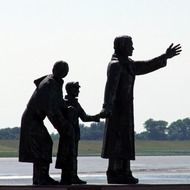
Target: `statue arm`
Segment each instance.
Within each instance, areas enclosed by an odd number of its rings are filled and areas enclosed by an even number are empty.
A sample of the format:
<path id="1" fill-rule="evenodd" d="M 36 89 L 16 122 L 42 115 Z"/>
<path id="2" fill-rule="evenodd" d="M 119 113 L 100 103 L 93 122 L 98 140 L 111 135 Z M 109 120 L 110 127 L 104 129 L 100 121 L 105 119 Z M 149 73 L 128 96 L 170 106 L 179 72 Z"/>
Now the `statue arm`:
<path id="1" fill-rule="evenodd" d="M 60 135 L 61 134 L 67 134 L 69 135 L 72 127 L 69 121 L 64 117 L 62 109 L 62 104 L 64 104 L 63 99 L 61 94 L 57 94 L 54 87 L 50 85 L 49 88 L 48 99 L 47 116 L 50 121 L 55 128 L 56 128 Z"/>
<path id="2" fill-rule="evenodd" d="M 134 62 L 135 72 L 136 75 L 145 74 L 156 70 L 165 66 L 166 66 L 167 60 L 168 59 L 172 58 L 180 54 L 182 50 L 180 44 L 173 46 L 174 45 L 173 43 L 166 49 L 165 54 L 164 54 L 151 60 L 147 61 L 138 61 Z"/>
<path id="3" fill-rule="evenodd" d="M 103 117 L 107 117 L 111 114 L 112 110 L 112 109 L 116 95 L 117 90 L 120 78 L 121 72 L 121 67 L 119 63 L 120 62 L 111 62 L 108 66 L 107 77 L 106 86 L 105 84 L 104 101 L 103 108 L 101 112 L 100 113 L 100 117 L 105 118 Z"/>
<path id="4" fill-rule="evenodd" d="M 86 113 L 79 103 L 78 102 L 79 115 L 80 119 L 84 122 L 89 122 L 93 121 L 98 122 L 100 121 L 98 113 L 97 115 L 90 115 L 86 114 Z"/>
<path id="5" fill-rule="evenodd" d="M 140 75 L 149 73 L 159 69 L 166 66 L 167 62 L 167 58 L 166 58 L 165 54 L 164 54 L 160 56 L 150 60 L 146 61 L 134 61 L 134 70 L 136 75 Z"/>

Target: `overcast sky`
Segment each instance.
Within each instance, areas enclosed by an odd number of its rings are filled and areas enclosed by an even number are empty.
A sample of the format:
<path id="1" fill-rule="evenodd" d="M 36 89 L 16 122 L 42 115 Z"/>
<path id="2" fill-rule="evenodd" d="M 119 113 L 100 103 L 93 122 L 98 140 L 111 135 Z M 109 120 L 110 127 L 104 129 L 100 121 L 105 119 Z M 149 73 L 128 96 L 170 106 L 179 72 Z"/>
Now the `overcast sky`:
<path id="1" fill-rule="evenodd" d="M 169 60 L 167 67 L 147 75 L 137 76 L 135 84 L 135 130 L 138 132 L 143 130 L 143 124 L 147 119 L 152 118 L 156 120 L 165 120 L 170 122 L 190 116 L 190 57 L 189 53 L 190 47 L 190 27 L 189 23 L 190 17 L 189 9 L 190 5 L 190 0 L 96 0 L 0 0 L 0 69 L 1 73 L 0 78 L 0 128 L 20 126 L 20 122 L 21 116 L 31 95 L 35 88 L 33 80 L 39 77 L 50 73 L 54 62 L 58 60 L 66 60 L 69 64 L 70 70 L 68 75 L 65 79 L 65 83 L 69 81 L 79 81 L 81 88 L 81 92 L 79 98 L 80 103 L 88 114 L 95 114 L 99 112 L 102 107 L 107 66 L 113 52 L 113 41 L 116 36 L 125 34 L 132 36 L 135 49 L 133 53 L 132 59 L 137 60 L 146 60 L 162 54 L 171 43 L 181 43 L 183 50 L 181 55 Z M 50 132 L 54 131 L 53 127 L 46 120 L 46 123 Z"/>

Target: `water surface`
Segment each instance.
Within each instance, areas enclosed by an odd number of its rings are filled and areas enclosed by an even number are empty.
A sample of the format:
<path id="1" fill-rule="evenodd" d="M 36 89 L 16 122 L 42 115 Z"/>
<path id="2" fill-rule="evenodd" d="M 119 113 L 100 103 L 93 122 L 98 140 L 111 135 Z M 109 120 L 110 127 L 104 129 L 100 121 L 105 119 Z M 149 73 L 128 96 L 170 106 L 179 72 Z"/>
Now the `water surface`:
<path id="1" fill-rule="evenodd" d="M 187 183 L 185 184 L 190 184 L 190 156 L 137 156 L 135 161 L 132 161 L 132 168 L 134 176 L 139 178 L 139 184 L 155 184 L 157 183 L 162 184 L 182 184 Z M 25 185 L 32 184 L 32 164 L 28 163 L 22 163 L 18 162 L 18 158 L 0 158 L 0 185 Z M 87 180 L 88 184 L 106 184 L 106 177 L 105 172 L 107 168 L 107 160 L 99 157 L 79 157 L 79 175 L 83 180 Z M 55 158 L 53 158 L 53 163 L 51 164 L 50 173 L 53 178 L 60 180 L 60 176 L 61 170 L 56 169 L 54 168 L 55 162 Z"/>

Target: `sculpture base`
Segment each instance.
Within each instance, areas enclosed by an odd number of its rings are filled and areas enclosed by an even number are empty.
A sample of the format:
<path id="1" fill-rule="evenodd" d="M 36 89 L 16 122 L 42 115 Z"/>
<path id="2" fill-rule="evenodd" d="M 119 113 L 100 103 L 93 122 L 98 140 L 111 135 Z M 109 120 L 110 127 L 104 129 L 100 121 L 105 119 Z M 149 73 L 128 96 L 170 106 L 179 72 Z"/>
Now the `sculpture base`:
<path id="1" fill-rule="evenodd" d="M 190 184 L 139 184 L 137 185 L 80 185 L 62 186 L 23 186 L 7 186 L 9 185 L 4 186 L 0 186 L 0 190 L 33 190 L 31 189 L 40 190 L 63 190 L 190 190 Z"/>

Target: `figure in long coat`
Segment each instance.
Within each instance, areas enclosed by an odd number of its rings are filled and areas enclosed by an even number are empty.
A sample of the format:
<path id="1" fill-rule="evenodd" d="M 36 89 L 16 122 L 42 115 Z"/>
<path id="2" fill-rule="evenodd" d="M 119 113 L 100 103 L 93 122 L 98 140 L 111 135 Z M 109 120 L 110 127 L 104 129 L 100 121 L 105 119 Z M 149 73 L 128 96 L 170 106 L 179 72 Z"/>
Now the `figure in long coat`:
<path id="1" fill-rule="evenodd" d="M 167 49 L 165 54 L 148 61 L 134 61 L 128 57 L 131 56 L 134 49 L 133 46 L 132 38 L 128 36 L 121 36 L 115 38 L 114 45 L 115 52 L 112 57 L 111 61 L 108 66 L 107 75 L 107 80 L 105 88 L 104 101 L 103 108 L 100 114 L 102 118 L 106 118 L 105 130 L 103 142 L 102 154 L 102 158 L 108 158 L 109 160 L 108 168 L 107 173 L 107 177 L 108 183 L 121 183 L 127 184 L 131 183 L 134 184 L 138 183 L 138 179 L 132 176 L 132 173 L 130 167 L 130 160 L 135 160 L 135 149 L 134 140 L 135 136 L 134 131 L 134 123 L 133 100 L 133 89 L 136 75 L 146 74 L 166 66 L 167 59 L 179 54 L 181 50 L 181 48 L 179 44 L 173 47 L 173 44 Z"/>
<path id="2" fill-rule="evenodd" d="M 43 120 L 47 117 L 60 134 L 64 133 L 69 134 L 71 130 L 69 127 L 69 123 L 64 117 L 63 112 L 66 107 L 63 100 L 62 89 L 63 82 L 62 78 L 66 76 L 68 72 L 68 63 L 61 61 L 59 61 L 54 64 L 53 69 L 53 74 L 42 77 L 34 81 L 36 88 L 32 96 L 29 101 L 25 110 L 22 116 L 21 125 L 21 129 L 19 151 L 19 162 L 29 162 L 33 163 L 33 185 L 50 185 L 59 184 L 49 176 L 49 166 L 52 161 L 52 140 L 44 124 Z"/>

